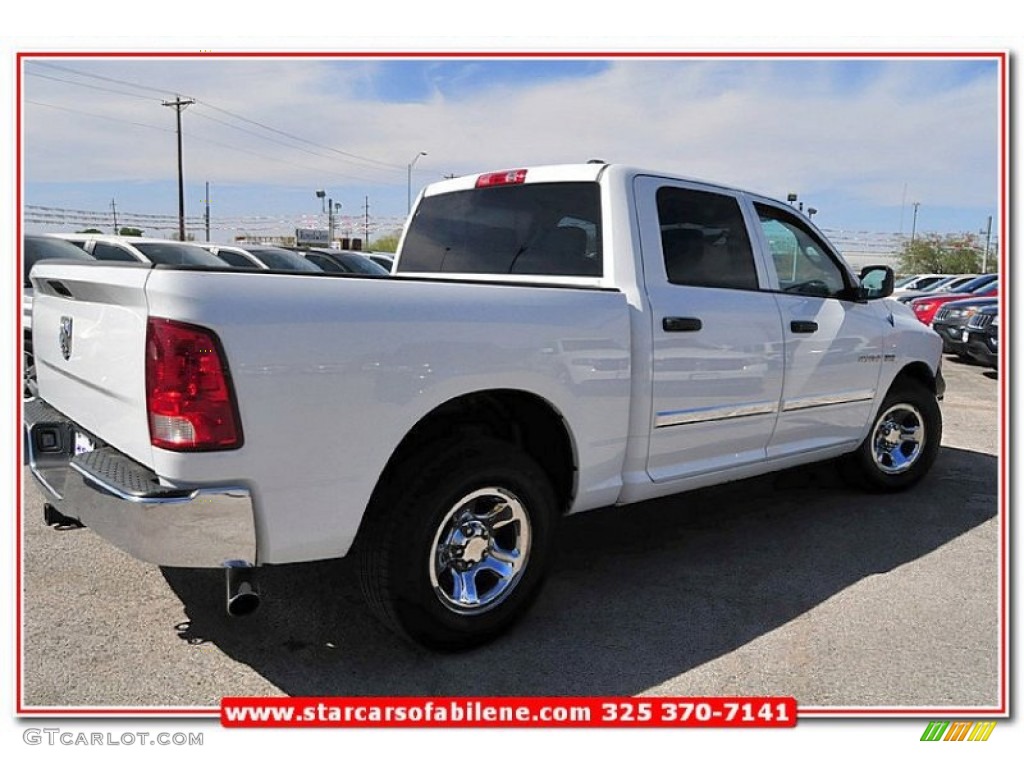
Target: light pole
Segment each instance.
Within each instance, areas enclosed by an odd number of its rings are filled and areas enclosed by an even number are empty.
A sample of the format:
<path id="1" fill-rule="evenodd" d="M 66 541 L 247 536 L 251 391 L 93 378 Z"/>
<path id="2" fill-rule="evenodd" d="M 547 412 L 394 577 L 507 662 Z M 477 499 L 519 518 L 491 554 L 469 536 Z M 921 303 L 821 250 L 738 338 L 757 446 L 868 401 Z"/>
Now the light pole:
<path id="1" fill-rule="evenodd" d="M 321 200 L 322 208 L 322 212 L 328 213 L 328 247 L 332 247 L 334 232 L 334 221 L 336 213 L 341 211 L 342 203 L 334 203 L 333 199 L 328 197 L 325 190 L 320 189 L 315 191 L 316 197 Z"/>
<path id="2" fill-rule="evenodd" d="M 912 230 L 911 243 L 912 245 L 915 241 L 916 235 L 916 224 L 919 205 L 920 206 L 920 202 L 912 202 L 913 208 Z"/>
<path id="3" fill-rule="evenodd" d="M 408 165 L 407 168 L 407 213 L 411 212 L 411 176 L 413 167 L 421 156 L 427 156 L 426 152 L 421 151 L 416 154 Z"/>

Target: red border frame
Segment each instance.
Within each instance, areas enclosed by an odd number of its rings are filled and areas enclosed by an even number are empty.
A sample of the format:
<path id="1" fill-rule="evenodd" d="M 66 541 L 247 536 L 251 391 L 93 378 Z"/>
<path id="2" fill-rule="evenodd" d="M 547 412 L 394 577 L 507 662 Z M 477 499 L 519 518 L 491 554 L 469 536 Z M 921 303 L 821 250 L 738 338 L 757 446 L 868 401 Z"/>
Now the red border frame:
<path id="1" fill-rule="evenodd" d="M 344 59 L 471 59 L 475 58 L 528 59 L 829 59 L 993 59 L 999 62 L 999 143 L 1000 153 L 998 186 L 1000 198 L 999 269 L 1003 276 L 1003 310 L 1009 307 L 1010 265 L 1009 261 L 1008 148 L 1008 53 L 1004 51 L 888 51 L 866 52 L 823 51 L 761 52 L 697 51 L 595 51 L 555 52 L 489 51 L 379 51 L 257 52 L 253 51 L 169 52 L 19 51 L 16 56 L 16 219 L 14 253 L 21 255 L 23 200 L 22 137 L 22 65 L 25 58 L 69 58 L 264 59 L 288 58 L 309 59 L 327 58 Z M 1008 681 L 1009 669 L 1009 523 L 1008 419 L 1009 397 L 1006 343 L 1009 325 L 1002 323 L 1000 345 L 1000 417 L 998 501 L 1000 523 L 999 603 L 1000 607 L 1000 667 L 999 706 L 995 708 L 960 709 L 942 708 L 798 708 L 799 716 L 876 717 L 897 715 L 907 717 L 1009 715 Z M 23 705 L 22 548 L 22 483 L 23 441 L 19 439 L 16 451 L 18 462 L 15 484 L 18 499 L 16 531 L 16 708 L 16 715 L 111 716 L 120 717 L 159 716 L 219 717 L 219 708 L 36 708 Z M 22 342 L 22 325 L 20 293 L 14 301 L 19 356 Z M 20 396 L 16 403 L 17 430 L 22 422 L 22 405 Z M 20 287 L 20 259 L 15 259 L 15 287 Z M 19 361 L 16 391 L 20 393 L 22 386 Z"/>

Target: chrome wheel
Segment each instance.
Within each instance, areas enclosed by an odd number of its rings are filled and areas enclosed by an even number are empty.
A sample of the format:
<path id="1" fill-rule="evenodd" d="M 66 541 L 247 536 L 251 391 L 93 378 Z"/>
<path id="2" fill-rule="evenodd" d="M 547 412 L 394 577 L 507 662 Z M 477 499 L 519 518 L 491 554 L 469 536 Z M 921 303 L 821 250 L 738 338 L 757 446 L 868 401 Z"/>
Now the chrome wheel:
<path id="1" fill-rule="evenodd" d="M 926 439 L 924 419 L 919 408 L 907 403 L 897 403 L 886 410 L 876 422 L 872 436 L 872 456 L 876 467 L 882 472 L 888 475 L 899 475 L 911 469 L 922 454 Z"/>
<path id="2" fill-rule="evenodd" d="M 524 572 L 530 554 L 531 536 L 530 518 L 522 501 L 510 491 L 496 487 L 485 487 L 462 497 L 443 518 L 435 534 L 430 551 L 429 574 L 434 593 L 445 608 L 461 615 L 470 615 L 485 612 L 499 604 L 512 593 Z"/>

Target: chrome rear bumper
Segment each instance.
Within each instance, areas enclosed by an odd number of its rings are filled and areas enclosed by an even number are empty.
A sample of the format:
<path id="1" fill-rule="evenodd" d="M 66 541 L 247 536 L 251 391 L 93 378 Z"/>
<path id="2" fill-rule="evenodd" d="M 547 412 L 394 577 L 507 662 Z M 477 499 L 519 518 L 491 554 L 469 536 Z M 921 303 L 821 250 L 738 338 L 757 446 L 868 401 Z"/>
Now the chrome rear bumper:
<path id="1" fill-rule="evenodd" d="M 168 487 L 150 470 L 109 446 L 98 446 L 82 452 L 84 430 L 37 397 L 24 403 L 25 442 L 29 466 L 47 502 L 67 517 L 80 521 L 116 546 L 143 561 L 167 566 L 190 567 L 223 567 L 229 563 L 257 564 L 255 519 L 250 491 L 243 487 Z"/>

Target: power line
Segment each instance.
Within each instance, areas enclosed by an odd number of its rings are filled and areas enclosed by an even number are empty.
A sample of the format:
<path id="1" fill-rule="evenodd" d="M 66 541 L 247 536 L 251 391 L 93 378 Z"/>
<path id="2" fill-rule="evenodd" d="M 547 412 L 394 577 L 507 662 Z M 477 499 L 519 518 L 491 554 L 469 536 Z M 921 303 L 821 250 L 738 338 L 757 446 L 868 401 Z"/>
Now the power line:
<path id="1" fill-rule="evenodd" d="M 60 229 L 109 226 L 110 210 L 96 211 L 37 205 L 25 205 L 23 215 L 24 223 L 37 224 Z M 210 230 L 222 231 L 269 232 L 280 234 L 297 227 L 310 226 L 311 214 L 250 215 L 209 217 Z M 117 210 L 118 226 L 148 230 L 173 229 L 178 226 L 178 218 L 173 214 L 139 213 Z M 362 216 L 363 231 L 373 234 L 401 229 L 404 223 L 404 217 L 400 216 L 370 218 L 367 209 Z M 207 226 L 205 215 L 186 217 L 186 229 L 191 232 L 204 232 Z M 359 216 L 344 216 L 341 224 L 347 229 L 358 229 Z"/>
<path id="2" fill-rule="evenodd" d="M 153 87 L 87 72 L 43 61 L 32 60 L 28 62 L 35 66 L 39 66 L 62 71 L 82 76 L 122 85 L 142 90 L 146 90 L 163 95 L 167 93 L 168 89 L 161 89 Z"/>
<path id="3" fill-rule="evenodd" d="M 51 76 L 39 73 L 26 72 L 29 77 L 35 77 L 53 81 L 60 82 L 77 86 L 131 97 L 148 101 L 159 101 L 159 99 L 104 87 Z"/>
<path id="4" fill-rule="evenodd" d="M 206 144 L 264 160 L 320 174 L 324 173 L 324 168 L 300 163 L 277 156 L 265 154 L 205 137 L 191 131 L 183 129 L 183 135 L 191 141 Z M 152 124 L 138 122 L 94 112 L 29 99 L 25 99 L 26 104 L 48 108 L 84 116 L 146 128 L 166 133 L 174 133 L 174 129 Z M 379 184 L 384 182 L 351 174 L 346 171 L 345 178 L 372 184 Z M 209 120 L 215 119 L 195 111 L 194 115 Z M 307 150 L 282 143 L 282 146 L 308 152 Z M 320 155 L 315 156 L 334 161 L 335 159 Z"/>
<path id="5" fill-rule="evenodd" d="M 258 127 L 264 130 L 334 153 L 351 161 L 357 160 L 387 169 L 398 171 L 402 170 L 403 166 L 360 155 L 316 142 L 217 106 L 209 102 L 192 97 L 192 101 L 213 110 Z M 80 76 L 87 77 L 156 93 L 165 94 L 167 90 L 115 78 L 108 77 L 45 62 L 33 61 L 31 64 L 48 67 Z M 139 98 L 149 98 L 133 94 L 117 91 L 70 80 L 64 80 L 36 73 L 31 73 L 35 76 L 63 82 L 73 85 L 109 91 Z M 229 123 L 222 124 L 237 131 L 242 129 Z"/>
<path id="6" fill-rule="evenodd" d="M 208 102 L 196 100 L 201 104 L 209 108 L 277 134 L 320 148 L 327 150 L 346 157 L 360 160 L 395 170 L 403 170 L 402 166 L 377 160 L 318 143 L 245 117 L 213 105 Z"/>
<path id="7" fill-rule="evenodd" d="M 40 106 L 111 121 L 115 122 L 119 122 L 169 133 L 174 131 L 170 129 L 152 124 L 141 123 L 98 113 L 37 101 L 29 99 L 25 99 L 25 103 L 36 106 Z"/>
<path id="8" fill-rule="evenodd" d="M 265 136 L 253 131 L 237 126 L 232 125 L 227 122 L 202 113 L 201 111 L 195 111 L 194 113 L 197 117 L 223 125 L 227 127 L 253 136 L 262 140 L 274 143 L 291 149 L 309 154 L 333 162 L 337 162 L 338 158 L 329 156 L 319 152 L 316 152 L 310 149 L 281 141 L 272 137 Z M 345 171 L 347 178 L 372 183 L 381 183 L 379 180 L 371 179 L 354 175 L 347 171 Z M 322 169 L 312 169 L 322 172 Z"/>

